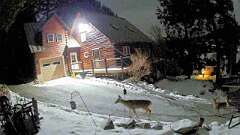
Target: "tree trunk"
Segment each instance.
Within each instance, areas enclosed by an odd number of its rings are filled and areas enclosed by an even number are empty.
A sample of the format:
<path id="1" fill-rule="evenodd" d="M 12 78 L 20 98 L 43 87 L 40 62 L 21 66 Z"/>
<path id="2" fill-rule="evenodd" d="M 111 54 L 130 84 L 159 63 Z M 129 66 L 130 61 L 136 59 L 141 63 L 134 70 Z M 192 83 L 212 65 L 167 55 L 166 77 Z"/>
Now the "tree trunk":
<path id="1" fill-rule="evenodd" d="M 217 86 L 220 86 L 221 84 L 221 78 L 220 71 L 221 59 L 220 44 L 216 38 L 216 45 L 217 43 L 216 48 L 216 55 L 217 59 L 216 72 L 216 82 Z"/>

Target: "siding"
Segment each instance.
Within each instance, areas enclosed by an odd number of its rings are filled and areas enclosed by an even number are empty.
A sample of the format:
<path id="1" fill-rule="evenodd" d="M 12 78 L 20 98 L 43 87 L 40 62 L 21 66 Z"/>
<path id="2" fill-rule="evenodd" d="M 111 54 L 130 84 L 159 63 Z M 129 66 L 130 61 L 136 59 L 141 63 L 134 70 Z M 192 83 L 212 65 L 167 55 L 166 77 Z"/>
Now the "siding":
<path id="1" fill-rule="evenodd" d="M 39 59 L 44 58 L 48 58 L 62 56 L 65 48 L 65 32 L 64 28 L 59 22 L 58 18 L 55 16 L 53 16 L 46 22 L 42 29 L 42 40 L 44 51 L 36 53 L 35 54 L 36 71 L 37 75 L 41 74 L 39 62 Z M 50 34 L 48 33 L 57 34 L 62 34 L 62 42 L 56 42 L 56 41 L 49 43 L 47 41 L 47 34 Z M 54 39 L 55 41 L 55 38 Z"/>
<path id="2" fill-rule="evenodd" d="M 108 37 L 107 37 L 94 27 L 95 26 L 90 25 L 91 27 L 91 31 L 87 33 L 87 39 L 85 42 L 81 42 L 80 39 L 80 34 L 76 34 L 78 33 L 75 31 L 73 31 L 75 39 L 79 42 L 81 47 L 80 54 L 80 61 L 83 62 L 84 69 L 91 69 L 92 67 L 92 61 L 93 57 L 92 53 L 92 49 L 97 48 L 99 48 L 100 52 L 100 59 L 109 58 L 115 58 L 114 47 Z M 88 58 L 85 58 L 84 55 L 85 52 L 88 52 L 89 56 Z M 109 62 L 108 65 L 110 66 L 116 64 L 113 62 Z M 104 61 L 102 61 L 101 64 L 102 67 L 104 67 Z"/>

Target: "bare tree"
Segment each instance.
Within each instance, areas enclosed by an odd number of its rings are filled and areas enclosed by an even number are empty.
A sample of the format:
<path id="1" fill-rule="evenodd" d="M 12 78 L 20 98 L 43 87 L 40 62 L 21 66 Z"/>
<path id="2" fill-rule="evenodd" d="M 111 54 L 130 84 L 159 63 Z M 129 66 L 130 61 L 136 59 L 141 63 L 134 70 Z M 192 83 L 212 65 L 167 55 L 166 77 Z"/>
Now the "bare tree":
<path id="1" fill-rule="evenodd" d="M 136 49 L 134 54 L 132 55 L 131 56 L 131 62 L 132 62 L 130 66 L 128 68 L 128 73 L 132 78 L 135 81 L 137 81 L 142 80 L 140 79 L 146 75 L 149 75 L 151 71 L 151 63 L 149 59 L 149 55 L 145 52 L 141 50 L 137 49 Z"/>

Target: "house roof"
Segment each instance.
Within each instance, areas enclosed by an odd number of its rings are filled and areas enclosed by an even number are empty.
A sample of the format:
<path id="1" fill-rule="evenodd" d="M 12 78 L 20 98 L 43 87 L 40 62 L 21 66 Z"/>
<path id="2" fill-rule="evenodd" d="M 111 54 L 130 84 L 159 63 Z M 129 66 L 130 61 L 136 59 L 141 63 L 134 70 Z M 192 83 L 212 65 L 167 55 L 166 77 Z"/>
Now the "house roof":
<path id="1" fill-rule="evenodd" d="M 41 24 L 39 23 L 25 23 L 24 25 L 24 29 L 26 34 L 29 45 L 40 45 L 36 42 L 35 35 L 36 34 L 42 30 L 40 30 L 41 28 Z"/>
<path id="2" fill-rule="evenodd" d="M 67 46 L 70 48 L 80 47 L 80 45 L 73 37 L 69 37 Z"/>
<path id="3" fill-rule="evenodd" d="M 136 27 L 126 20 L 126 19 L 115 16 L 106 15 L 101 13 L 87 12 L 85 12 L 76 8 L 74 9 L 69 9 L 69 7 L 64 7 L 60 9 L 55 10 L 57 11 L 50 16 L 56 15 L 59 19 L 66 29 L 71 29 L 73 25 L 78 13 L 80 12 L 80 19 L 86 21 L 90 23 L 106 36 L 115 44 L 120 43 L 133 43 L 144 42 L 148 43 L 153 41 L 152 40 Z M 39 23 L 26 23 L 24 24 L 24 28 L 29 46 L 30 49 L 32 53 L 39 52 L 43 50 L 41 38 L 41 30 L 43 26 L 46 22 L 41 22 Z M 75 41 L 71 41 L 74 43 L 75 45 Z"/>
<path id="4" fill-rule="evenodd" d="M 110 38 L 111 41 L 115 43 L 128 42 L 152 42 L 152 40 L 148 37 L 141 31 L 140 30 L 125 19 L 113 16 L 106 15 L 99 13 L 84 13 L 83 16 L 93 25 L 100 31 L 105 35 Z"/>
<path id="5" fill-rule="evenodd" d="M 44 49 L 43 48 L 41 45 L 42 45 L 41 40 L 42 39 L 41 36 L 41 30 L 43 23 L 26 23 L 24 24 L 24 28 L 26 35 L 26 36 L 28 43 L 30 49 L 32 53 L 38 52 Z"/>
<path id="6" fill-rule="evenodd" d="M 75 18 L 76 20 L 76 16 L 80 11 L 80 16 L 82 20 L 86 20 L 92 24 L 94 26 L 101 32 L 108 37 L 111 41 L 115 43 L 130 42 L 152 42 L 152 40 L 148 37 L 141 31 L 135 26 L 130 23 L 126 19 L 115 16 L 106 15 L 101 13 L 90 12 L 86 12 L 82 10 L 79 10 L 75 8 L 65 7 L 62 8 L 57 10 L 56 14 L 60 19 L 67 29 L 68 28 L 72 28 Z"/>

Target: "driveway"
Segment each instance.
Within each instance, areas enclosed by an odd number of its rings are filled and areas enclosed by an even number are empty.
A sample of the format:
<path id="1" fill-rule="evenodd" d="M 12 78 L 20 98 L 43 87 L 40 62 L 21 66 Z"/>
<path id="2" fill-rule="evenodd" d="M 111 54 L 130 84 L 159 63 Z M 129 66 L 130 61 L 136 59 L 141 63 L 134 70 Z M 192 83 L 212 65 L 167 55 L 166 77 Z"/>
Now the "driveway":
<path id="1" fill-rule="evenodd" d="M 70 96 L 73 91 L 78 91 L 81 95 L 86 103 L 90 111 L 94 113 L 101 114 L 109 114 L 117 116 L 128 116 L 128 111 L 123 105 L 114 103 L 118 96 L 119 95 L 123 95 L 122 89 L 118 87 L 104 83 L 100 83 L 91 79 L 75 79 L 67 77 L 51 81 L 50 81 L 45 84 L 37 86 L 32 84 L 12 85 L 8 87 L 13 91 L 24 97 L 29 98 L 35 97 L 38 101 L 56 104 L 69 107 Z M 152 111 L 151 120 L 173 121 L 185 118 L 196 120 L 201 116 L 208 117 L 207 121 L 211 121 L 216 120 L 221 121 L 222 118 L 210 116 L 213 115 L 212 104 L 197 103 L 189 101 L 177 100 L 170 100 L 160 96 L 147 93 L 143 92 L 134 92 L 129 90 L 126 99 L 146 99 L 151 100 L 152 104 L 151 107 Z M 78 105 L 78 110 L 87 111 L 83 104 L 79 96 L 75 95 L 73 99 Z M 137 111 L 140 118 L 146 119 L 148 117 L 141 111 Z"/>

